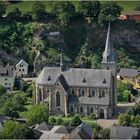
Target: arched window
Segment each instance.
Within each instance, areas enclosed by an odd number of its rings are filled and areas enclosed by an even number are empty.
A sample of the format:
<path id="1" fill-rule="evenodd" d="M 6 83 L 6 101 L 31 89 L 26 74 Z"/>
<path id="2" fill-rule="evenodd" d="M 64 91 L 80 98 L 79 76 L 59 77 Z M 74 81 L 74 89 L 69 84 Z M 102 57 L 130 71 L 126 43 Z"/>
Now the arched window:
<path id="1" fill-rule="evenodd" d="M 83 107 L 81 105 L 80 110 L 80 112 L 83 113 Z"/>
<path id="2" fill-rule="evenodd" d="M 57 90 L 56 97 L 56 106 L 59 107 L 60 107 L 60 94 Z"/>
<path id="3" fill-rule="evenodd" d="M 73 112 L 74 110 L 73 106 L 70 107 L 70 112 Z"/>
<path id="4" fill-rule="evenodd" d="M 93 113 L 93 106 L 91 106 L 90 111 L 90 113 Z"/>
<path id="5" fill-rule="evenodd" d="M 76 94 L 75 93 L 75 90 L 73 88 L 72 90 L 72 95 Z"/>
<path id="6" fill-rule="evenodd" d="M 83 88 L 81 93 L 83 97 L 85 94 L 85 90 Z"/>
<path id="7" fill-rule="evenodd" d="M 95 90 L 93 88 L 92 93 L 93 98 L 95 95 Z"/>
<path id="8" fill-rule="evenodd" d="M 102 97 L 105 97 L 105 92 L 106 91 L 102 90 Z"/>

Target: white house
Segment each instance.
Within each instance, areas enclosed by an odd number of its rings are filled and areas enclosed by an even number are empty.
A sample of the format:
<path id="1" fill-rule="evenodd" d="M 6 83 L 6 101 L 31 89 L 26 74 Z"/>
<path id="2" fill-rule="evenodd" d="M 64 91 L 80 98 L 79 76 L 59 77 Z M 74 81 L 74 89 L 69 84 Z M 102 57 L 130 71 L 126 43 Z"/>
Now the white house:
<path id="1" fill-rule="evenodd" d="M 22 59 L 23 60 L 19 60 L 21 61 L 16 65 L 16 76 L 19 77 L 23 77 L 27 75 L 28 73 L 28 63 L 26 62 Z"/>
<path id="2" fill-rule="evenodd" d="M 11 90 L 12 90 L 14 86 L 15 76 L 15 69 L 13 65 L 5 65 L 7 66 L 0 65 L 0 84 L 6 88 L 6 89 Z"/>

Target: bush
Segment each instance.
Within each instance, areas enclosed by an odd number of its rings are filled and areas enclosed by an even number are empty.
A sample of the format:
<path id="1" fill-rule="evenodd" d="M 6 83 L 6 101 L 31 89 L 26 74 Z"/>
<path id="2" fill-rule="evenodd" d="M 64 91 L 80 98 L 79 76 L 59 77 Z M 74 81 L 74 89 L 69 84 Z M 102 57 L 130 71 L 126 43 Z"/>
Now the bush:
<path id="1" fill-rule="evenodd" d="M 63 123 L 63 119 L 59 117 L 56 121 L 57 126 L 58 125 L 61 125 Z"/>
<path id="2" fill-rule="evenodd" d="M 76 115 L 72 118 L 71 122 L 71 126 L 77 126 L 81 124 L 82 122 L 79 116 L 80 115 Z"/>
<path id="3" fill-rule="evenodd" d="M 96 119 L 96 114 L 95 113 L 91 113 L 89 117 L 91 119 Z"/>
<path id="4" fill-rule="evenodd" d="M 131 121 L 131 116 L 127 114 L 120 114 L 119 117 L 119 124 L 122 126 L 129 126 Z"/>
<path id="5" fill-rule="evenodd" d="M 109 139 L 110 137 L 110 129 L 108 128 L 106 128 L 102 130 L 102 139 Z"/>
<path id="6" fill-rule="evenodd" d="M 5 94 L 3 93 L 7 93 L 6 92 L 5 86 L 4 88 L 1 84 L 0 87 L 0 95 Z"/>
<path id="7" fill-rule="evenodd" d="M 56 120 L 54 116 L 50 116 L 49 119 L 49 123 L 54 125 L 56 122 Z"/>
<path id="8" fill-rule="evenodd" d="M 70 126 L 71 124 L 69 120 L 64 120 L 62 124 L 62 125 L 66 126 Z"/>

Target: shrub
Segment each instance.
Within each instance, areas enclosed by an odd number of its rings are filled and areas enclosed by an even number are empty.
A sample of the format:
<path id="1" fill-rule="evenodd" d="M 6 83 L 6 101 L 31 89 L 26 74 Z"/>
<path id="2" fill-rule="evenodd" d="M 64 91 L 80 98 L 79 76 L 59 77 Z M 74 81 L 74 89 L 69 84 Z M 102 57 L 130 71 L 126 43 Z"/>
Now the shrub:
<path id="1" fill-rule="evenodd" d="M 55 124 L 56 122 L 56 120 L 54 116 L 50 116 L 49 119 L 49 123 L 51 124 Z"/>
<path id="2" fill-rule="evenodd" d="M 64 120 L 62 124 L 62 125 L 66 126 L 70 126 L 71 124 L 69 120 Z"/>
<path id="3" fill-rule="evenodd" d="M 77 126 L 81 124 L 82 122 L 79 116 L 80 115 L 76 115 L 72 118 L 71 122 L 71 126 Z"/>
<path id="4" fill-rule="evenodd" d="M 105 139 L 109 139 L 110 137 L 110 129 L 108 128 L 106 128 L 102 130 L 102 138 Z"/>
<path id="5" fill-rule="evenodd" d="M 91 113 L 89 117 L 91 119 L 96 119 L 96 117 L 95 113 Z"/>
<path id="6" fill-rule="evenodd" d="M 59 125 L 63 123 L 63 119 L 59 117 L 56 121 L 56 124 Z"/>

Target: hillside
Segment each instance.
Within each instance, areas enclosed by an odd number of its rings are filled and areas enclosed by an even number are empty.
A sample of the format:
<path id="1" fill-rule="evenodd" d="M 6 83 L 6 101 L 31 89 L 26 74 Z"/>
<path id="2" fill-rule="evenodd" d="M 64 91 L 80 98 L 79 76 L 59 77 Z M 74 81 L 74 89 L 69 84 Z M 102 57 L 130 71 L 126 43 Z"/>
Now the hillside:
<path id="1" fill-rule="evenodd" d="M 16 64 L 21 58 L 25 59 L 31 66 L 35 63 L 39 71 L 43 65 L 59 65 L 60 54 L 63 53 L 64 61 L 65 63 L 70 65 L 74 67 L 78 67 L 83 66 L 89 68 L 96 68 L 100 67 L 100 63 L 102 59 L 102 54 L 104 49 L 107 31 L 107 27 L 99 27 L 96 23 L 92 22 L 87 22 L 89 21 L 83 18 L 79 18 L 71 20 L 70 24 L 66 25 L 62 25 L 55 19 L 40 21 L 27 20 L 9 21 L 5 17 L 0 23 L 0 34 L 1 38 L 0 43 L 0 58 L 3 63 L 7 63 L 8 62 L 12 64 Z M 133 68 L 140 68 L 140 24 L 133 21 L 117 21 L 111 25 L 112 36 L 114 45 L 114 49 L 117 54 L 118 70 L 120 67 Z M 21 11 L 23 7 L 23 9 L 30 10 L 31 2 L 29 2 L 24 9 L 24 4 L 28 2 L 19 2 L 20 3 L 12 4 L 8 5 L 8 10 L 10 10 L 9 6 L 10 7 L 18 6 Z M 50 38 L 49 33 L 52 32 L 60 32 L 60 34 Z M 47 2 L 47 6 L 51 8 L 51 2 Z"/>

